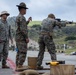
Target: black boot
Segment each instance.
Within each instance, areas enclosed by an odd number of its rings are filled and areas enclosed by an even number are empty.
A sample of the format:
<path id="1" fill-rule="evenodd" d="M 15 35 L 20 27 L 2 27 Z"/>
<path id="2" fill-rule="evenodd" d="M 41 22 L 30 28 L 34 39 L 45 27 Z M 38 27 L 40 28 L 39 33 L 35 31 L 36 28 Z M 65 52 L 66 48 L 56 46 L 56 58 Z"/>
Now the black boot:
<path id="1" fill-rule="evenodd" d="M 2 68 L 10 68 L 6 65 L 2 65 Z"/>
<path id="2" fill-rule="evenodd" d="M 37 65 L 37 68 L 35 69 L 42 70 L 43 68 L 43 66 Z"/>

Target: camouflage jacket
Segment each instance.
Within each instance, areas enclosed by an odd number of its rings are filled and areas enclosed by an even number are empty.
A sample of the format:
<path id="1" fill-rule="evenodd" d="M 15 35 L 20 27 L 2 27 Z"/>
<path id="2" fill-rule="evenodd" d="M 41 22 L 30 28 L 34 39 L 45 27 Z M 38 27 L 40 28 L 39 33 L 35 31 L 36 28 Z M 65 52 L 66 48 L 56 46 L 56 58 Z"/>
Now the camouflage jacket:
<path id="1" fill-rule="evenodd" d="M 8 24 L 7 21 L 2 21 L 4 20 L 0 19 L 0 41 L 4 41 L 9 40 L 10 37 L 12 40 L 11 28 Z"/>
<path id="2" fill-rule="evenodd" d="M 16 28 L 17 26 L 16 33 L 16 41 L 25 41 L 26 38 L 28 38 L 28 33 L 27 24 L 30 22 L 26 21 L 26 20 L 24 16 L 20 14 L 16 17 Z"/>
<path id="3" fill-rule="evenodd" d="M 61 23 L 58 22 L 58 21 L 51 18 L 47 18 L 43 20 L 41 24 L 41 32 L 39 33 L 47 33 L 51 35 L 53 35 L 53 30 L 55 26 L 59 26 L 57 27 L 61 28 Z"/>

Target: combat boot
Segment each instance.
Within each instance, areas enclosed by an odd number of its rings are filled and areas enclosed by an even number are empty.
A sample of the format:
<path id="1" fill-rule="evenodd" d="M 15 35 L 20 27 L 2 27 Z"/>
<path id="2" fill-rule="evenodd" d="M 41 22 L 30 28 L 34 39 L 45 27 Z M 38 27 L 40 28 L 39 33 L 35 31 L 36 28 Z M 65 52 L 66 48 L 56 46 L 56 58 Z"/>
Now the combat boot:
<path id="1" fill-rule="evenodd" d="M 43 69 L 43 66 L 41 66 L 37 65 L 36 69 L 41 70 Z"/>
<path id="2" fill-rule="evenodd" d="M 2 68 L 11 68 L 6 65 L 2 65 Z"/>
<path id="3" fill-rule="evenodd" d="M 16 68 L 16 71 L 19 71 L 29 69 L 29 67 L 27 66 L 18 65 Z"/>

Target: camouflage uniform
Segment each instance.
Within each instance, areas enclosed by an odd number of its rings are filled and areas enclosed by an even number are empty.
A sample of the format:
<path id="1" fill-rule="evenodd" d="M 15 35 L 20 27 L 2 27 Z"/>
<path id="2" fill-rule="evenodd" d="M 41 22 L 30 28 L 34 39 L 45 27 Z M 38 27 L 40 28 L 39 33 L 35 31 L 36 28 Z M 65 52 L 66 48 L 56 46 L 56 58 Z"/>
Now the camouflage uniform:
<path id="1" fill-rule="evenodd" d="M 55 20 L 51 18 L 47 18 L 42 21 L 42 25 L 39 39 L 39 49 L 38 60 L 37 65 L 41 66 L 40 65 L 42 64 L 43 57 L 44 57 L 45 46 L 47 47 L 49 54 L 50 52 L 51 58 L 52 60 L 56 60 L 56 56 L 55 43 L 54 45 L 52 34 L 53 36 L 53 28 L 57 25 L 59 25 L 59 27 L 61 27 L 59 24 L 58 21 Z"/>
<path id="2" fill-rule="evenodd" d="M 2 56 L 2 65 L 6 65 L 6 60 L 8 56 L 9 44 L 9 37 L 12 38 L 10 27 L 10 25 L 9 27 L 7 21 L 3 21 L 1 18 L 0 23 L 0 53 Z"/>
<path id="3" fill-rule="evenodd" d="M 28 33 L 27 24 L 30 22 L 26 21 L 26 20 L 24 16 L 20 14 L 19 14 L 16 19 L 17 26 L 16 35 L 16 45 L 18 49 L 18 51 L 16 57 L 16 65 L 18 66 L 19 65 L 23 65 L 24 62 L 26 57 L 27 51 L 27 45 L 26 40 L 28 37 Z"/>

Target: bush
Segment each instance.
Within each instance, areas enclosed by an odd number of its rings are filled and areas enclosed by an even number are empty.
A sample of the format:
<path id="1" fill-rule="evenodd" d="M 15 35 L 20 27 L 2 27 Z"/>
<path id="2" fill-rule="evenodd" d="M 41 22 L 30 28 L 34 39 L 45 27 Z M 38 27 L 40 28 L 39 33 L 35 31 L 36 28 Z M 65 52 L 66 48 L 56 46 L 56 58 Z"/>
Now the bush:
<path id="1" fill-rule="evenodd" d="M 37 30 L 41 30 L 41 26 L 37 24 L 34 25 L 30 28 L 35 28 Z"/>
<path id="2" fill-rule="evenodd" d="M 69 36 L 65 38 L 65 41 L 72 40 L 76 40 L 76 37 L 74 36 Z"/>

